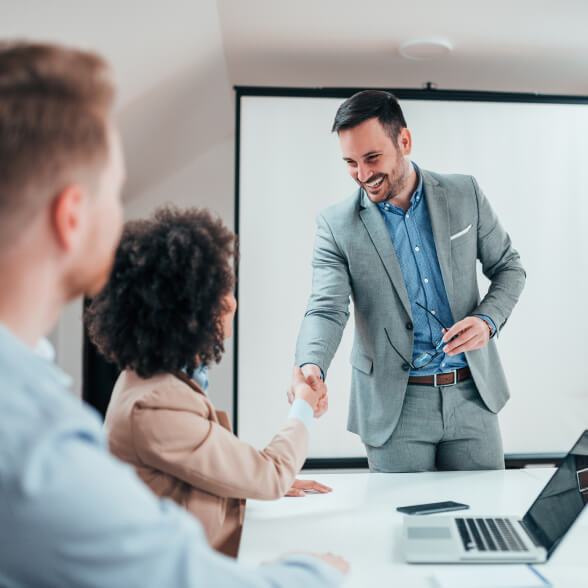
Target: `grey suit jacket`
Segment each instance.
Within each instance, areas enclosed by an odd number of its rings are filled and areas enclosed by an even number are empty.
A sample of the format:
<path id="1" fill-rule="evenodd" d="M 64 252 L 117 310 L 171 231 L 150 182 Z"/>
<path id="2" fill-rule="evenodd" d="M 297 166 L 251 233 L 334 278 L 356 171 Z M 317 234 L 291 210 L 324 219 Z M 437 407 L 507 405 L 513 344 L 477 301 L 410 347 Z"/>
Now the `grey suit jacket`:
<path id="1" fill-rule="evenodd" d="M 296 364 L 315 363 L 326 373 L 338 346 L 349 315 L 349 299 L 354 299 L 355 333 L 351 356 L 352 372 L 348 429 L 360 435 L 363 442 L 375 446 L 383 445 L 392 433 L 401 413 L 410 367 L 394 352 L 386 338 L 385 327 L 395 346 L 408 358 L 412 358 L 413 338 L 411 309 L 404 281 L 391 239 L 378 208 L 360 188 L 350 199 L 324 210 L 317 218 L 317 230 L 313 258 L 313 276 L 312 291 L 297 341 Z M 430 215 L 439 262 L 453 317 L 457 321 L 471 314 L 489 315 L 499 331 L 504 326 L 524 287 L 525 273 L 518 254 L 474 178 L 463 175 L 442 175 L 422 170 L 425 198 Z M 498 412 L 510 396 L 495 344 L 492 339 L 484 348 L 465 354 L 480 396 L 491 411 Z M 480 301 L 476 269 L 476 259 L 491 282 L 487 295 Z"/>

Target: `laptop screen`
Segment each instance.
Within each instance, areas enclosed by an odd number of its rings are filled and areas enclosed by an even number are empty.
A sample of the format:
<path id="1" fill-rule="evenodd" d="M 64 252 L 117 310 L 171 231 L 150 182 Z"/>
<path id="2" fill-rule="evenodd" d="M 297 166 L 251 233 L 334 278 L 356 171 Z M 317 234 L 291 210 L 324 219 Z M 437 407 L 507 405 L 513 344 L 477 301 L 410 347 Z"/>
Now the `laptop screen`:
<path id="1" fill-rule="evenodd" d="M 588 429 L 583 434 L 562 462 L 552 477 L 524 516 L 523 520 L 527 528 L 540 542 L 550 554 L 576 519 L 588 501 Z"/>

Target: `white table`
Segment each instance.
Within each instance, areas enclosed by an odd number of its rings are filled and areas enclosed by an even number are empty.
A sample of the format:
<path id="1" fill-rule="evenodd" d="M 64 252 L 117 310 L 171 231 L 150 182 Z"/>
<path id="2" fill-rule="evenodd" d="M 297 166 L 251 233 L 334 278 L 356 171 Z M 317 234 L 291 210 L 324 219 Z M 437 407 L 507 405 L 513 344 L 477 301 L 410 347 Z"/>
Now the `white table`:
<path id="1" fill-rule="evenodd" d="M 332 487 L 333 493 L 326 495 L 308 495 L 303 498 L 283 498 L 275 502 L 248 501 L 239 556 L 241 562 L 254 565 L 269 561 L 289 552 L 331 552 L 343 556 L 352 566 L 345 585 L 351 587 L 385 586 L 419 588 L 431 588 L 431 577 L 439 567 L 431 565 L 404 564 L 399 546 L 403 515 L 395 511 L 396 506 L 450 500 L 470 504 L 470 514 L 523 515 L 553 472 L 553 468 L 531 468 L 518 470 L 395 474 L 347 473 L 304 475 L 298 477 L 315 479 Z M 588 588 L 588 508 L 585 509 L 547 564 L 538 564 L 536 568 L 558 588 Z"/>

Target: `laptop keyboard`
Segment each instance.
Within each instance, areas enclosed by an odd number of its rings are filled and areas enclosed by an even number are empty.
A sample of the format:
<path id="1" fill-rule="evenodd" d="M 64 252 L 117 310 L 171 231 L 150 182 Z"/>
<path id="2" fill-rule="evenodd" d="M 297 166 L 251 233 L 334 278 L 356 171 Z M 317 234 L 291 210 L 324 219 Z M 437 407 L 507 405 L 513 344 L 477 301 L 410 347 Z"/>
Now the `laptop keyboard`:
<path id="1" fill-rule="evenodd" d="M 455 521 L 465 550 L 522 552 L 528 550 L 515 529 L 510 520 L 502 518 L 456 518 Z"/>

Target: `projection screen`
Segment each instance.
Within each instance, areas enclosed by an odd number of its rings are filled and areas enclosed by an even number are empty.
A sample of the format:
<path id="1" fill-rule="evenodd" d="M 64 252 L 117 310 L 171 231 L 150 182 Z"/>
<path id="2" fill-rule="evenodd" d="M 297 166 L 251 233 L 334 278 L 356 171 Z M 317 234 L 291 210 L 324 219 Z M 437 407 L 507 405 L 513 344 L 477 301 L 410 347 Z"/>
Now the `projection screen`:
<path id="1" fill-rule="evenodd" d="M 588 227 L 588 99 L 492 93 L 393 90 L 399 98 L 413 139 L 412 159 L 423 168 L 443 173 L 474 174 L 512 239 L 527 272 L 527 284 L 519 303 L 497 341 L 512 396 L 500 416 L 506 454 L 553 454 L 565 452 L 588 423 L 588 361 L 587 320 L 583 302 L 588 293 L 586 232 Z M 337 136 L 329 132 L 336 108 L 353 91 L 278 91 L 237 88 L 237 102 L 236 219 L 241 255 L 238 279 L 238 322 L 235 340 L 235 424 L 240 437 L 258 447 L 265 447 L 288 413 L 286 394 L 294 359 L 295 342 L 311 289 L 311 265 L 316 215 L 324 208 L 349 197 L 356 187 L 341 159 Z M 358 458 L 366 455 L 360 439 L 346 430 L 351 365 L 349 361 L 353 331 L 353 307 L 339 350 L 328 372 L 329 412 L 312 424 L 309 458 Z M 486 292 L 487 282 L 480 272 L 480 290 Z"/>

